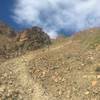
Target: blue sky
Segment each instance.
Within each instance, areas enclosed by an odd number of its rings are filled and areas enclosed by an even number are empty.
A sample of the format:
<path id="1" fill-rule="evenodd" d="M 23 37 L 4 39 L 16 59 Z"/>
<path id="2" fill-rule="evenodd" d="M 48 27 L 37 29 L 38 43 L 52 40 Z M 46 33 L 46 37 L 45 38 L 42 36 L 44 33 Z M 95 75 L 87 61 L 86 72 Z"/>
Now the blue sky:
<path id="1" fill-rule="evenodd" d="M 22 29 L 27 27 L 38 26 L 42 27 L 51 37 L 55 37 L 59 34 L 72 34 L 81 30 L 87 29 L 92 27 L 96 27 L 100 26 L 100 1 L 98 0 L 60 0 L 0 0 L 0 20 L 1 20 L 7 23 L 17 30 Z"/>
<path id="2" fill-rule="evenodd" d="M 6 23 L 16 30 L 20 30 L 24 28 L 28 27 L 28 25 L 25 26 L 25 25 L 19 23 L 19 24 L 15 21 L 17 20 L 14 20 L 12 16 L 13 16 L 14 10 L 14 6 L 15 8 L 16 2 L 14 2 L 18 0 L 0 0 L 0 21 L 4 21 L 2 22 Z"/>
<path id="3" fill-rule="evenodd" d="M 6 23 L 7 23 L 15 28 L 16 26 L 17 28 L 17 25 L 14 21 L 14 19 L 13 21 L 11 17 L 12 13 L 12 9 L 14 2 L 14 0 L 0 0 L 0 20 L 5 22 Z"/>

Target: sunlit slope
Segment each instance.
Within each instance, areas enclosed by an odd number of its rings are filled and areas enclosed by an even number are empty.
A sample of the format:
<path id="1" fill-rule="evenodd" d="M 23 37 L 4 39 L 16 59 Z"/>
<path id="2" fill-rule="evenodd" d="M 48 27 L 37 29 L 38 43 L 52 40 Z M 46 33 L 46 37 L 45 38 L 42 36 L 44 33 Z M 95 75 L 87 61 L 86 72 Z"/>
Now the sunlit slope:
<path id="1" fill-rule="evenodd" d="M 88 33 L 87 31 L 85 31 L 75 35 L 74 37 L 64 38 L 59 39 L 52 41 L 52 45 L 44 47 L 44 48 L 33 51 L 28 51 L 23 55 L 19 57 L 13 58 L 15 59 L 10 59 L 0 63 L 0 84 L 1 82 L 0 89 L 0 95 L 1 95 L 0 99 L 3 100 L 7 99 L 10 100 L 16 99 L 17 100 L 100 100 L 100 48 L 99 50 L 100 41 L 98 41 L 100 34 L 99 35 L 99 30 L 98 28 L 98 32 L 91 33 L 89 29 Z M 93 45 L 97 43 L 99 45 L 94 48 L 90 48 L 91 42 Z"/>
<path id="2" fill-rule="evenodd" d="M 75 34 L 77 35 L 75 36 L 74 37 L 75 40 L 79 40 L 82 44 L 83 46 L 88 48 L 95 49 L 99 44 L 100 46 L 100 28 L 96 28 L 92 29 L 86 30 Z"/>

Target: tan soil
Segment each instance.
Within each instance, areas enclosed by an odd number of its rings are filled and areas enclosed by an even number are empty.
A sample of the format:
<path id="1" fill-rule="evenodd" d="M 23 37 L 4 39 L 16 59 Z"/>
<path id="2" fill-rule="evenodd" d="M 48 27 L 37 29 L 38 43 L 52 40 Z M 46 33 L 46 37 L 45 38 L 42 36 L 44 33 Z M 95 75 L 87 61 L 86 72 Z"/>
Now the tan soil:
<path id="1" fill-rule="evenodd" d="M 100 54 L 99 49 L 95 50 L 96 49 L 83 49 L 81 45 L 78 41 L 71 41 L 64 39 L 65 40 L 55 43 L 48 48 L 45 48 L 37 50 L 33 52 L 27 52 L 27 54 L 23 55 L 23 56 L 12 59 L 10 59 L 4 62 L 0 63 L 0 99 L 3 100 L 100 100 L 100 71 L 95 69 L 100 68 Z"/>

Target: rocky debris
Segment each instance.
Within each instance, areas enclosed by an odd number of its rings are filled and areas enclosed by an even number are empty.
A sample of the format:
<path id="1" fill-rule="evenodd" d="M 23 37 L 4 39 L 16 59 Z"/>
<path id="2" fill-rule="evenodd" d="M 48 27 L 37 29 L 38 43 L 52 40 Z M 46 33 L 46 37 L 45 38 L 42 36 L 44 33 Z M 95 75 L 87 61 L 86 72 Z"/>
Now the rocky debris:
<path id="1" fill-rule="evenodd" d="M 95 79 L 93 82 L 92 80 L 92 85 L 93 87 L 96 86 L 97 82 Z"/>
<path id="2" fill-rule="evenodd" d="M 86 90 L 85 95 L 89 95 L 89 91 L 87 91 Z"/>
<path id="3" fill-rule="evenodd" d="M 61 48 L 59 49 L 50 48 L 49 51 L 45 52 L 45 51 L 41 54 L 31 60 L 28 66 L 30 67 L 30 72 L 34 80 L 35 80 L 41 83 L 43 87 L 48 94 L 52 93 L 53 97 L 57 98 L 55 99 L 58 100 L 84 100 L 82 99 L 90 100 L 93 98 L 95 98 L 95 100 L 99 100 L 100 98 L 100 91 L 99 84 L 100 82 L 99 77 L 99 73 L 96 73 L 95 70 L 100 61 L 99 57 L 100 57 L 99 51 L 95 51 L 95 49 L 89 49 L 83 50 L 81 46 L 81 42 L 78 46 L 76 46 L 77 42 L 73 41 L 72 45 L 63 43 L 61 44 L 65 46 L 63 46 L 59 47 Z"/>
<path id="4" fill-rule="evenodd" d="M 100 59 L 100 54 L 99 50 L 87 48 L 83 48 L 86 47 L 81 44 L 83 43 L 76 40 L 71 40 L 71 43 L 70 40 L 71 38 L 68 39 L 60 40 L 53 41 L 53 43 L 50 47 L 49 49 L 45 48 L 36 50 L 33 52 L 29 52 L 26 54 L 22 56 L 12 59 L 7 60 L 4 62 L 0 62 L 0 99 L 3 100 L 100 100 L 100 75 L 99 71 Z M 33 49 L 30 44 L 34 41 L 39 44 L 43 43 L 45 43 L 44 39 L 41 35 L 40 37 L 36 36 L 39 34 L 39 36 L 42 29 L 40 28 L 34 27 L 34 28 L 26 30 L 22 32 L 18 35 L 16 40 L 17 42 L 18 47 L 21 46 L 20 50 L 22 51 L 22 48 L 30 50 L 34 50 L 34 46 Z M 36 37 L 36 42 L 34 39 L 34 37 Z M 41 43 L 38 40 L 39 38 L 41 41 Z M 26 43 L 28 44 L 26 47 Z M 33 31 L 34 29 L 35 33 Z M 45 38 L 45 33 L 44 36 Z M 30 46 L 31 48 L 28 47 Z"/>
<path id="5" fill-rule="evenodd" d="M 97 79 L 100 79 L 100 75 L 97 75 Z"/>
<path id="6" fill-rule="evenodd" d="M 22 96 L 21 89 L 18 89 L 21 87 L 17 85 L 16 82 L 16 77 L 13 72 L 12 72 L 7 69 L 4 70 L 3 68 L 0 68 L 1 72 L 0 70 L 0 100 L 13 100 L 17 99 L 18 100 L 22 100 Z M 8 67 L 6 66 L 5 66 L 6 68 Z"/>

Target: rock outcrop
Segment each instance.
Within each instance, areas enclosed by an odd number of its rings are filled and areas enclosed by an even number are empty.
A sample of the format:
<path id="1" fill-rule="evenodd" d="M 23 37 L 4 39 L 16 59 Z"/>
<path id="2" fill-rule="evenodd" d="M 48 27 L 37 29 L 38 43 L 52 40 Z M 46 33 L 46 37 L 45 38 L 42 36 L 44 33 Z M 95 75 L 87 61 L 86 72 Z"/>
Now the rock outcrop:
<path id="1" fill-rule="evenodd" d="M 28 29 L 23 30 L 25 31 L 19 32 L 18 33 L 16 32 L 7 25 L 1 22 L 0 23 L 0 57 L 10 58 L 9 57 L 11 56 L 12 57 L 16 56 L 15 57 L 24 53 L 28 50 L 35 50 L 45 46 L 45 45 L 49 45 L 51 42 L 49 36 L 41 29 L 43 28 L 35 27 Z"/>
<path id="2" fill-rule="evenodd" d="M 42 47 L 46 45 L 49 45 L 51 42 L 49 36 L 41 29 L 43 28 L 35 27 L 30 28 L 32 29 L 27 29 L 19 33 L 18 37 L 17 38 L 17 42 L 22 45 L 20 46 L 24 49 L 32 50 L 35 49 Z"/>

